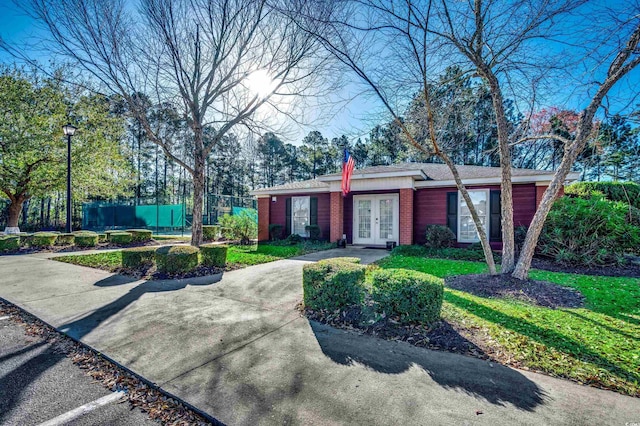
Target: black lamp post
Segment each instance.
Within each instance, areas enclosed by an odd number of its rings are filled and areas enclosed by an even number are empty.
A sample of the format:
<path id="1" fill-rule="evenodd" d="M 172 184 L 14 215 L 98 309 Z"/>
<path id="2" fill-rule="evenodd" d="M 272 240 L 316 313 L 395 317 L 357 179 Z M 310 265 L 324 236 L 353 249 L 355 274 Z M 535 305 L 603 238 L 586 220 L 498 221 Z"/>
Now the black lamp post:
<path id="1" fill-rule="evenodd" d="M 71 180 L 71 139 L 77 129 L 71 124 L 69 123 L 65 125 L 64 124 L 63 129 L 64 135 L 67 136 L 67 200 L 66 229 L 66 233 L 72 233 L 72 203 Z"/>

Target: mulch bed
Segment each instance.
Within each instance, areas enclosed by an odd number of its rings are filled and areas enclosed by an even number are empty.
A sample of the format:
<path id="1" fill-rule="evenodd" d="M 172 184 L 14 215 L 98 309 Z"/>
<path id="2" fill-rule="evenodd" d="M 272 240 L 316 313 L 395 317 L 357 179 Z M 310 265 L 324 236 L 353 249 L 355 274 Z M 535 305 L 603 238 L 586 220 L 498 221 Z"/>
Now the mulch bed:
<path id="1" fill-rule="evenodd" d="M 341 312 L 317 311 L 303 307 L 301 303 L 298 307 L 302 315 L 309 319 L 338 328 L 352 330 L 368 335 L 394 341 L 403 341 L 418 347 L 452 352 L 484 359 L 490 359 L 483 350 L 463 336 L 472 334 L 470 330 L 458 325 L 454 325 L 442 320 L 429 327 L 417 324 L 411 325 L 402 325 L 391 318 L 382 318 L 376 321 L 367 318 L 372 318 L 371 312 L 362 312 L 361 307 L 353 307 Z"/>
<path id="2" fill-rule="evenodd" d="M 618 266 L 594 267 L 563 265 L 549 259 L 536 257 L 532 261 L 532 268 L 556 272 L 560 272 L 576 274 L 599 276 L 626 277 L 640 278 L 640 264 L 632 263 L 630 262 L 626 264 Z"/>
<path id="3" fill-rule="evenodd" d="M 132 409 L 136 407 L 148 414 L 149 418 L 165 425 L 209 425 L 214 424 L 203 416 L 185 405 L 184 403 L 169 396 L 128 371 L 111 362 L 92 349 L 60 333 L 35 317 L 0 298 L 0 316 L 9 316 L 11 320 L 23 326 L 27 335 L 43 340 L 50 344 L 55 351 L 64 355 L 80 368 L 111 391 L 125 391 L 124 397 Z"/>
<path id="4" fill-rule="evenodd" d="M 533 304 L 550 308 L 578 308 L 584 305 L 584 297 L 580 292 L 574 289 L 543 281 L 530 280 L 522 281 L 514 278 L 509 275 L 462 275 L 445 278 L 445 285 L 450 288 L 463 291 L 483 297 L 492 297 L 518 299 Z"/>

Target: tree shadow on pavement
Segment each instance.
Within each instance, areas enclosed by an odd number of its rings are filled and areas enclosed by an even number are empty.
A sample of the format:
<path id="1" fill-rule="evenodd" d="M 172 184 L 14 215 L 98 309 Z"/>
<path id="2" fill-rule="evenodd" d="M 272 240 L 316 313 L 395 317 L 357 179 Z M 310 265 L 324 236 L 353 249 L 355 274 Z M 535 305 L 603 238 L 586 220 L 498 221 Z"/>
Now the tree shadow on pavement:
<path id="1" fill-rule="evenodd" d="M 62 325 L 58 327 L 59 331 L 63 332 L 71 337 L 79 340 L 95 329 L 102 323 L 124 309 L 147 293 L 169 292 L 183 289 L 188 285 L 208 285 L 221 281 L 223 273 L 214 276 L 179 279 L 150 281 L 143 281 L 138 285 L 132 288 L 125 294 L 85 316 L 77 320 Z M 105 287 L 119 285 L 137 281 L 135 278 L 128 277 L 120 278 L 113 277 L 123 277 L 119 275 L 113 275 L 94 284 L 99 287 Z"/>
<path id="2" fill-rule="evenodd" d="M 526 411 L 532 411 L 544 402 L 545 392 L 535 383 L 517 371 L 495 363 L 456 354 L 429 350 L 412 346 L 402 342 L 392 342 L 368 336 L 361 336 L 351 331 L 339 330 L 310 320 L 310 325 L 324 354 L 338 364 L 352 366 L 360 364 L 377 372 L 388 374 L 401 374 L 413 367 L 421 368 L 437 383 L 444 388 L 464 392 L 472 396 L 484 399 L 492 404 L 503 406 L 509 404 Z"/>

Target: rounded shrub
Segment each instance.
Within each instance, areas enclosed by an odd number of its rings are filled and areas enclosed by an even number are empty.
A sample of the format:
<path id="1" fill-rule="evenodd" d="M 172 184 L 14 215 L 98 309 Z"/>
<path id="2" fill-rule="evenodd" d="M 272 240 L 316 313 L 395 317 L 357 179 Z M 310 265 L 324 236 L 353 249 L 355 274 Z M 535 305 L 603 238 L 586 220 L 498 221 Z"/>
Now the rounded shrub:
<path id="1" fill-rule="evenodd" d="M 321 229 L 319 225 L 308 225 L 304 227 L 309 237 L 312 241 L 317 241 L 321 239 L 322 234 Z"/>
<path id="2" fill-rule="evenodd" d="M 157 249 L 156 247 L 136 247 L 132 248 L 123 249 L 121 253 L 122 255 L 122 263 L 123 267 L 128 268 L 132 268 L 147 267 L 153 265 L 155 262 L 155 253 Z"/>
<path id="3" fill-rule="evenodd" d="M 202 265 L 210 267 L 223 267 L 226 265 L 226 261 L 228 246 L 224 245 L 216 244 L 205 244 L 200 246 L 200 256 Z"/>
<path id="4" fill-rule="evenodd" d="M 85 232 L 83 233 L 76 233 L 74 239 L 75 245 L 79 247 L 95 247 L 98 243 L 98 234 L 94 233 Z"/>
<path id="5" fill-rule="evenodd" d="M 127 232 L 132 234 L 132 241 L 135 242 L 147 242 L 151 240 L 152 238 L 152 232 L 151 230 L 141 229 L 130 229 L 125 232 Z"/>
<path id="6" fill-rule="evenodd" d="M 4 236 L 0 237 L 0 251 L 9 251 L 18 250 L 20 247 L 20 236 L 7 235 L 9 236 Z"/>
<path id="7" fill-rule="evenodd" d="M 425 233 L 425 246 L 431 248 L 438 248 L 451 247 L 455 244 L 456 240 L 456 236 L 448 227 L 441 225 L 427 225 Z"/>
<path id="8" fill-rule="evenodd" d="M 58 236 L 56 240 L 56 245 L 62 245 L 60 246 L 67 245 L 73 245 L 75 241 L 75 234 L 71 233 L 60 233 L 62 234 L 58 234 Z"/>
<path id="9" fill-rule="evenodd" d="M 98 239 L 99 243 L 103 243 L 107 242 L 107 234 L 105 233 L 99 233 L 98 235 Z"/>
<path id="10" fill-rule="evenodd" d="M 129 232 L 124 232 L 120 231 L 122 232 L 115 232 L 108 234 L 108 238 L 109 242 L 110 242 L 117 245 L 123 245 L 130 244 L 133 240 L 133 235 Z"/>
<path id="11" fill-rule="evenodd" d="M 308 264 L 303 267 L 303 283 L 304 305 L 312 309 L 322 309 L 334 311 L 353 305 L 362 303 L 365 293 L 364 283 L 365 267 L 351 262 L 329 259 L 316 263 Z"/>
<path id="12" fill-rule="evenodd" d="M 25 233 L 21 233 L 20 235 L 19 233 L 20 241 L 20 246 L 23 247 L 28 247 L 31 245 L 32 237 L 33 239 L 33 234 Z"/>
<path id="13" fill-rule="evenodd" d="M 216 225 L 203 225 L 203 240 L 206 241 L 213 241 L 217 240 L 217 239 L 220 234 L 220 226 Z"/>
<path id="14" fill-rule="evenodd" d="M 607 201 L 597 197 L 593 197 L 589 199 L 562 197 L 555 202 L 547 218 L 538 242 L 537 249 L 540 254 L 550 257 L 563 264 L 575 264 L 589 266 L 605 266 L 623 263 L 625 253 L 640 253 L 640 227 L 634 225 L 628 220 L 629 206 L 625 203 Z"/>
<path id="15" fill-rule="evenodd" d="M 178 246 L 165 246 L 156 250 L 155 254 L 155 258 L 157 269 L 161 272 L 173 274 L 174 273 L 181 273 L 190 272 L 198 266 L 199 258 L 199 248 L 187 245 L 180 245 Z"/>
<path id="16" fill-rule="evenodd" d="M 429 324 L 439 320 L 443 297 L 443 279 L 421 272 L 402 269 L 380 269 L 373 272 L 371 279 L 372 291 L 372 297 L 376 304 L 376 310 L 390 316 L 398 316 L 402 323 L 416 323 Z"/>
<path id="17" fill-rule="evenodd" d="M 269 232 L 270 240 L 272 241 L 276 241 L 281 239 L 282 237 L 282 233 L 284 229 L 283 225 L 279 224 L 269 224 Z"/>
<path id="18" fill-rule="evenodd" d="M 42 248 L 51 247 L 55 245 L 58 235 L 58 234 L 47 232 L 38 232 L 34 233 L 29 243 L 31 247 Z"/>

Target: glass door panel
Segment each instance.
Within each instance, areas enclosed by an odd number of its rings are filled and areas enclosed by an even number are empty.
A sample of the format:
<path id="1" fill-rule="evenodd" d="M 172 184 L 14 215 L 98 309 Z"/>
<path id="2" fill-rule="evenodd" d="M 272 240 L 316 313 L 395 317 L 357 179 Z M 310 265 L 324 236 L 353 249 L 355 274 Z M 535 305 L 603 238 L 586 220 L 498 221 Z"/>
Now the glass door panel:
<path id="1" fill-rule="evenodd" d="M 371 238 L 372 230 L 371 224 L 372 214 L 371 209 L 372 205 L 371 200 L 357 200 L 357 208 L 358 228 L 357 230 L 359 239 L 367 239 Z"/>

